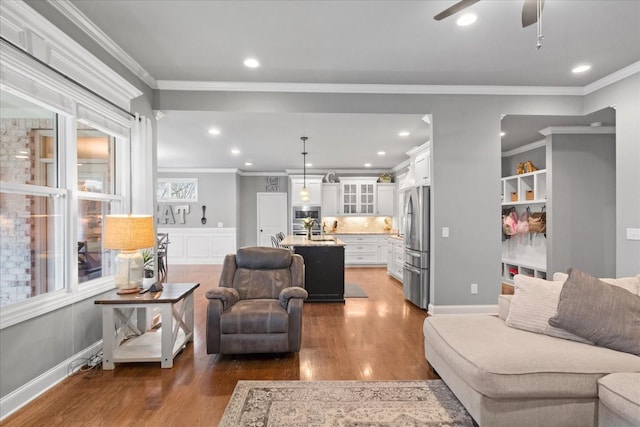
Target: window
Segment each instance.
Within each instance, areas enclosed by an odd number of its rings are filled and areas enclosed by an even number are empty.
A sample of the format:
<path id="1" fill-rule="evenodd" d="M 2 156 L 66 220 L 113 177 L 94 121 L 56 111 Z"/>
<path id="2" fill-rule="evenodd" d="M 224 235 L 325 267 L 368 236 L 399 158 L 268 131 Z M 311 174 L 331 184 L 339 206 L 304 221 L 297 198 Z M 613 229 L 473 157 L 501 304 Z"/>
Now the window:
<path id="1" fill-rule="evenodd" d="M 113 272 L 113 257 L 111 253 L 103 250 L 102 243 L 104 216 L 113 213 L 117 213 L 119 209 L 113 209 L 112 204 L 118 205 L 120 198 L 115 195 L 115 155 L 116 139 L 109 135 L 82 123 L 78 123 L 77 130 L 77 154 L 78 224 L 77 252 L 78 260 L 78 283 L 83 283 L 94 279 L 110 276 Z"/>
<path id="2" fill-rule="evenodd" d="M 61 280 L 56 280 L 62 272 L 62 243 L 55 237 L 62 232 L 59 219 L 64 215 L 63 191 L 57 188 L 56 159 L 56 114 L 4 91 L 0 91 L 0 160 L 2 164 L 0 179 L 3 185 L 0 197 L 0 306 L 11 304 L 61 288 Z M 48 151 L 44 159 L 42 154 Z"/>
<path id="3" fill-rule="evenodd" d="M 103 219 L 106 214 L 123 212 L 122 196 L 117 193 L 116 168 L 116 149 L 120 139 L 79 120 L 59 114 L 4 90 L 0 90 L 0 182 L 2 186 L 0 193 L 0 307 L 16 304 L 44 295 L 62 291 L 71 292 L 80 284 L 97 283 L 113 274 L 114 254 L 102 249 Z M 75 161 L 77 168 L 62 168 L 65 162 Z M 77 258 L 77 271 L 70 271 L 74 263 L 68 263 Z M 74 132 L 60 131 L 75 127 Z M 73 210 L 77 215 L 68 214 Z"/>

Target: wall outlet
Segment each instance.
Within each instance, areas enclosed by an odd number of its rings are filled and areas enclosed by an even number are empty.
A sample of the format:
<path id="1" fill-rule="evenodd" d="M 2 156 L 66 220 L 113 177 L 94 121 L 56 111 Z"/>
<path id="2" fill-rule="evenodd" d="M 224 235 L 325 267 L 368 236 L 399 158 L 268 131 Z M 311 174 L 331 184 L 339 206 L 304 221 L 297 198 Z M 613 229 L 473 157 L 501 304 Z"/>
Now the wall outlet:
<path id="1" fill-rule="evenodd" d="M 218 228 L 223 228 L 223 222 L 218 222 L 217 225 Z"/>
<path id="2" fill-rule="evenodd" d="M 449 227 L 442 227 L 442 237 L 444 238 L 448 238 L 449 236 Z"/>
<path id="3" fill-rule="evenodd" d="M 478 284 L 476 283 L 472 283 L 470 287 L 470 290 L 471 294 L 477 294 L 478 292 Z"/>

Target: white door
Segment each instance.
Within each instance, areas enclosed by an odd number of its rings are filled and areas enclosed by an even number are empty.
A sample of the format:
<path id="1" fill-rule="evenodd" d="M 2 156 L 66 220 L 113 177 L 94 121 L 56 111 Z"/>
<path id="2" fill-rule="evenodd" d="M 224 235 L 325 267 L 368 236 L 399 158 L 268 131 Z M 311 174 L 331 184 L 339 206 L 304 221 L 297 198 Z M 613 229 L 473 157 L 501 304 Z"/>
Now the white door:
<path id="1" fill-rule="evenodd" d="M 259 192 L 257 195 L 257 246 L 272 246 L 271 237 L 280 232 L 286 234 L 288 229 L 287 212 L 287 193 L 267 192 L 269 193 Z"/>

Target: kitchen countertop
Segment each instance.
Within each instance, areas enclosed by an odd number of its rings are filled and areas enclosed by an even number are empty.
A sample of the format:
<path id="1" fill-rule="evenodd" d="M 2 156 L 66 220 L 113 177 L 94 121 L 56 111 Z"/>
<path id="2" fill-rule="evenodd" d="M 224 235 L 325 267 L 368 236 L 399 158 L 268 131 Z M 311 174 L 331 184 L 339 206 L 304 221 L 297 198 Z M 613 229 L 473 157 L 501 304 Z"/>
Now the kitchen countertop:
<path id="1" fill-rule="evenodd" d="M 342 235 L 379 235 L 394 236 L 398 234 L 395 232 L 370 232 L 366 231 L 362 232 L 341 232 L 337 231 L 339 232 L 330 232 L 324 233 L 325 236 Z"/>
<path id="2" fill-rule="evenodd" d="M 404 236 L 396 235 L 398 234 L 394 234 L 392 235 L 388 235 L 389 238 L 391 238 L 403 241 L 404 240 Z"/>
<path id="3" fill-rule="evenodd" d="M 344 242 L 337 238 L 325 235 L 325 237 L 321 238 L 318 236 L 314 237 L 310 240 L 303 236 L 289 235 L 279 244 L 282 246 L 300 247 L 301 246 L 345 246 Z"/>

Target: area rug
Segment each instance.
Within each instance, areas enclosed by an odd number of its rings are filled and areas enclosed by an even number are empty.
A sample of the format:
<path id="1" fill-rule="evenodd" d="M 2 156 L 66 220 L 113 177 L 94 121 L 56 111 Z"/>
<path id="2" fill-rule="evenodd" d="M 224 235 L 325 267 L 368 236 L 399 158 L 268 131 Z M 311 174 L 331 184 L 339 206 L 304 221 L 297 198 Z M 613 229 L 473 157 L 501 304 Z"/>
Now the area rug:
<path id="1" fill-rule="evenodd" d="M 301 426 L 363 426 L 380 427 L 430 426 L 473 427 L 473 420 L 445 384 L 440 380 L 423 381 L 239 381 L 223 415 L 220 426 L 276 426 L 280 427 Z"/>
<path id="2" fill-rule="evenodd" d="M 368 298 L 368 296 L 364 291 L 358 284 L 354 283 L 345 283 L 344 297 L 347 298 Z"/>

